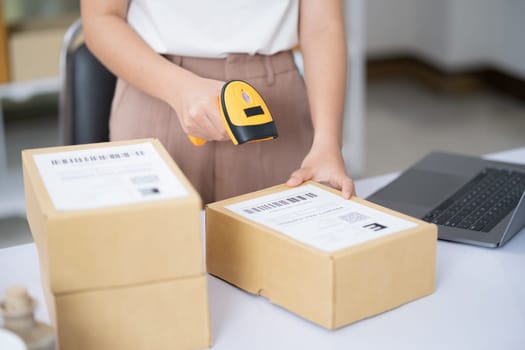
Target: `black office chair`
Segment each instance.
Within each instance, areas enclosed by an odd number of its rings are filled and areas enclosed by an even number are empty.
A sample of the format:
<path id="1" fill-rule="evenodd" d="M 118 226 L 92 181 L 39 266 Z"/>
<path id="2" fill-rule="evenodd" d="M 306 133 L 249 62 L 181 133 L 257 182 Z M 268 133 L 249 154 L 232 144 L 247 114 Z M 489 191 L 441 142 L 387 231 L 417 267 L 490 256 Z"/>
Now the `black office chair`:
<path id="1" fill-rule="evenodd" d="M 83 41 L 81 20 L 77 19 L 68 29 L 65 35 L 60 58 L 61 89 L 59 99 L 59 113 L 62 141 L 61 143 L 65 145 L 90 143 L 108 141 L 109 136 L 108 125 L 110 112 L 116 81 L 116 77 L 104 66 L 98 60 L 90 51 Z"/>

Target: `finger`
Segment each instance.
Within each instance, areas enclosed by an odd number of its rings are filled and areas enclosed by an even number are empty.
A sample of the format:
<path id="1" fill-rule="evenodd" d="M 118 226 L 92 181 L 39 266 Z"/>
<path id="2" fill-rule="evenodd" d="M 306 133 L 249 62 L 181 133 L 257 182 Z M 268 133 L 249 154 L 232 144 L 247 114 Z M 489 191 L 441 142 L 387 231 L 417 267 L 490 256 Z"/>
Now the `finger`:
<path id="1" fill-rule="evenodd" d="M 216 138 L 215 134 L 216 132 L 214 128 L 209 122 L 210 121 L 204 121 L 206 122 L 201 122 L 199 126 L 195 126 L 187 129 L 189 130 L 188 134 L 194 137 L 205 140 L 209 141 L 211 140 L 215 140 Z"/>
<path id="2" fill-rule="evenodd" d="M 223 121 L 218 109 L 215 105 L 213 108 L 208 108 L 206 116 L 210 123 L 213 127 L 214 140 L 226 140 L 229 138 Z"/>
<path id="3" fill-rule="evenodd" d="M 216 130 L 209 118 L 208 118 L 204 109 L 196 109 L 190 109 L 186 115 L 185 114 L 183 129 L 187 134 L 203 139 L 208 140 L 214 140 L 216 137 Z"/>
<path id="4" fill-rule="evenodd" d="M 348 178 L 347 178 L 342 181 L 342 194 L 343 198 L 348 199 L 355 195 L 355 187 L 352 179 Z"/>
<path id="5" fill-rule="evenodd" d="M 293 172 L 287 182 L 287 185 L 291 187 L 295 187 L 312 178 L 312 176 L 311 171 L 305 168 L 301 168 Z"/>
<path id="6" fill-rule="evenodd" d="M 353 195 L 354 195 L 354 186 L 353 181 L 351 178 L 344 176 L 346 177 L 341 177 L 330 179 L 329 184 L 334 188 L 340 190 L 343 198 L 348 199 Z"/>

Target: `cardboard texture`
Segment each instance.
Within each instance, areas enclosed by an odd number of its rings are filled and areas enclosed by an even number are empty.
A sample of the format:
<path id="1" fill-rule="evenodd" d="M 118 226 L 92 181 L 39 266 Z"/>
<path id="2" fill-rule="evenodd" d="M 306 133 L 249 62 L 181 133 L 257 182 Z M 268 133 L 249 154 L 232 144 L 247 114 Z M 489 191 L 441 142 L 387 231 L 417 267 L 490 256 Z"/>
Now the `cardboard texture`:
<path id="1" fill-rule="evenodd" d="M 225 206 L 289 189 L 285 184 L 260 191 L 210 204 L 206 208 L 206 248 L 208 272 L 251 293 L 264 296 L 272 302 L 328 329 L 334 329 L 397 307 L 412 300 L 431 294 L 435 287 L 435 271 L 437 227 L 358 198 L 352 200 L 390 215 L 415 223 L 415 227 L 332 252 L 327 252 L 302 243 L 275 230 L 249 220 L 229 210 Z M 333 189 L 315 183 L 309 183 L 336 194 Z"/>
<path id="2" fill-rule="evenodd" d="M 208 305 L 201 232 L 201 201 L 199 196 L 157 139 L 139 140 L 24 150 L 22 156 L 28 223 L 38 250 L 43 289 L 53 325 L 58 328 L 59 343 L 62 349 L 94 349 L 201 348 L 211 345 L 208 315 Z M 57 210 L 34 158 L 35 155 L 139 144 L 150 143 L 169 169 L 169 176 L 175 176 L 188 194 L 180 197 L 78 210 Z M 80 346 L 74 339 L 79 337 L 83 339 Z M 189 321 L 186 325 L 181 320 L 182 315 Z"/>
<path id="3" fill-rule="evenodd" d="M 59 333 L 60 349 L 89 350 L 108 350 L 193 349 L 208 348 L 211 343 L 208 314 L 206 276 L 201 276 L 178 279 L 166 282 L 152 283 L 126 288 L 115 288 L 60 295 L 56 295 L 57 318 Z"/>

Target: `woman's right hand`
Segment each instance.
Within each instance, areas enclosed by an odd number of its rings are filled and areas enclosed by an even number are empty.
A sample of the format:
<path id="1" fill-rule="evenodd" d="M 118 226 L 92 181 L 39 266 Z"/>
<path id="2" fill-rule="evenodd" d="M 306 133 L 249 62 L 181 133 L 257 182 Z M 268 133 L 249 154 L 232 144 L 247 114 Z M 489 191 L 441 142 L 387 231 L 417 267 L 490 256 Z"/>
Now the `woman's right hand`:
<path id="1" fill-rule="evenodd" d="M 208 141 L 214 140 L 221 141 L 230 140 L 220 115 L 219 106 L 219 98 L 224 82 L 200 77 L 191 73 L 183 81 L 179 81 L 177 85 L 177 91 L 174 92 L 173 97 L 169 102 L 172 107 L 177 113 L 182 129 L 189 135 Z"/>

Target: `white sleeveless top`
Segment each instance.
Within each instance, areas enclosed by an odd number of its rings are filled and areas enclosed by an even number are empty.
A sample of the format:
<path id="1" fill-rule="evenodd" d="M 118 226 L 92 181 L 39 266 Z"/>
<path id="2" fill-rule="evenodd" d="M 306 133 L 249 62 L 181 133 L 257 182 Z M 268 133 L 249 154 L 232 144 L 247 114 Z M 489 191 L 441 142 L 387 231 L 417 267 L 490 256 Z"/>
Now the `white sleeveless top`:
<path id="1" fill-rule="evenodd" d="M 265 54 L 273 54 L 277 52 L 293 48 L 298 43 L 298 24 L 299 0 L 131 0 L 129 7 L 127 18 L 129 24 L 155 51 L 164 54 L 199 57 L 223 57 L 230 53 Z"/>

